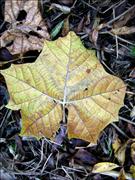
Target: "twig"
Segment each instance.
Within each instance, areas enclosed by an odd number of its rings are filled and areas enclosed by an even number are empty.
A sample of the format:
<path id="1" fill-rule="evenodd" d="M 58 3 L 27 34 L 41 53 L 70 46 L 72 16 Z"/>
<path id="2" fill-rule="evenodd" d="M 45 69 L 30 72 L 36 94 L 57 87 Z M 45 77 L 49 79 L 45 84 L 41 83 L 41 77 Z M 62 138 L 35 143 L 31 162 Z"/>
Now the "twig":
<path id="1" fill-rule="evenodd" d="M 48 157 L 45 163 L 44 164 L 44 165 L 41 171 L 41 175 L 43 173 L 47 164 L 49 160 L 52 155 L 52 152 Z"/>
<path id="2" fill-rule="evenodd" d="M 127 119 L 120 116 L 120 120 L 127 122 L 133 125 L 135 125 L 135 123 L 129 120 L 127 120 Z"/>
<path id="3" fill-rule="evenodd" d="M 74 8 L 78 0 L 75 0 L 71 8 L 71 9 Z"/>
<path id="4" fill-rule="evenodd" d="M 63 165 L 62 168 L 62 169 L 69 178 L 70 180 L 74 180 L 72 178 L 68 173 L 64 167 Z"/>
<path id="5" fill-rule="evenodd" d="M 81 0 L 82 2 L 91 8 L 97 11 L 97 8 L 94 7 L 89 4 L 83 0 Z"/>
<path id="6" fill-rule="evenodd" d="M 102 11 L 98 11 L 103 14 L 105 13 L 111 9 L 115 7 L 116 8 L 125 2 L 125 0 L 121 2 L 117 2 L 109 7 L 108 9 L 105 10 L 103 12 Z M 116 6 L 116 7 L 115 6 Z"/>
<path id="7" fill-rule="evenodd" d="M 115 36 L 116 48 L 116 57 L 117 59 L 119 55 L 119 51 L 118 53 L 119 49 L 118 44 L 118 39 L 116 34 Z M 113 8 L 113 17 L 115 20 L 115 8 Z"/>
<path id="8" fill-rule="evenodd" d="M 108 22 L 107 21 L 107 25 L 110 25 L 111 24 L 123 16 L 130 11 L 135 8 L 135 5 L 133 6 L 127 10 L 125 11 L 121 14 Z"/>
<path id="9" fill-rule="evenodd" d="M 122 41 L 131 45 L 135 45 L 135 43 L 132 43 L 118 36 L 117 37 L 118 39 Z M 110 35 L 114 36 L 115 35 L 110 32 L 108 30 L 106 33 L 110 34 Z"/>
<path id="10" fill-rule="evenodd" d="M 34 171 L 36 171 L 39 167 L 44 158 L 43 147 L 44 149 L 44 139 L 42 139 L 41 150 L 41 157 L 39 162 L 36 167 L 35 169 L 34 167 Z"/>
<path id="11" fill-rule="evenodd" d="M 118 126 L 114 123 L 111 123 L 112 126 L 120 133 L 124 136 L 124 137 L 129 138 Z"/>

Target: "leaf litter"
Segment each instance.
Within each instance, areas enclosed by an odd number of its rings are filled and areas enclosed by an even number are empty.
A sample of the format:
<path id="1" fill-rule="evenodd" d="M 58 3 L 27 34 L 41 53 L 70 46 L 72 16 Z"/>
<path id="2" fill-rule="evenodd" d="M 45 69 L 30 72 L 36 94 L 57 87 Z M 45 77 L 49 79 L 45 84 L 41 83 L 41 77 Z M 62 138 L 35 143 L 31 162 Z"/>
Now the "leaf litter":
<path id="1" fill-rule="evenodd" d="M 49 39 L 49 35 L 47 31 L 47 27 L 41 16 L 41 14 L 38 7 L 38 1 L 28 0 L 30 1 L 16 0 L 6 0 L 5 3 L 5 11 L 4 15 L 5 19 L 4 20 L 10 24 L 8 30 L 3 33 L 1 37 L 1 47 L 7 47 L 11 54 L 22 54 L 30 50 L 41 50 L 43 45 L 44 40 L 42 39 Z"/>
<path id="2" fill-rule="evenodd" d="M 111 30 L 106 27 L 97 32 L 98 36 L 94 44 L 90 37 L 93 30 L 93 25 L 97 16 L 99 19 L 99 25 L 111 21 L 114 23 L 118 22 L 119 25 L 121 21 L 122 23 L 121 27 L 125 26 L 129 27 L 134 25 L 134 10 L 132 10 L 132 6 L 134 6 L 134 2 L 129 0 L 127 1 L 108 1 L 104 2 L 99 0 L 95 1 L 80 1 L 76 2 L 70 0 L 65 2 L 64 0 L 55 2 L 61 6 L 66 6 L 72 10 L 69 14 L 65 14 L 60 10 L 55 8 L 51 9 L 52 1 L 41 1 L 41 2 L 41 7 L 39 8 L 50 33 L 55 26 L 62 21 L 68 18 L 66 30 L 74 30 L 81 37 L 82 41 L 87 48 L 92 48 L 96 49 L 98 58 L 100 60 L 107 72 L 120 77 L 127 83 L 127 94 L 124 101 L 124 106 L 119 113 L 119 122 L 115 123 L 116 127 L 110 125 L 104 130 L 99 139 L 97 145 L 91 146 L 88 142 L 77 139 L 68 140 L 65 125 L 62 125 L 56 136 L 56 140 L 52 140 L 45 138 L 38 140 L 32 137 L 27 138 L 18 136 L 18 132 L 20 131 L 20 111 L 9 111 L 5 108 L 1 107 L 2 130 L 3 129 L 1 136 L 2 153 L 2 173 L 4 172 L 5 176 L 8 177 L 20 179 L 29 179 L 33 178 L 42 179 L 42 178 L 49 179 L 88 179 L 115 179 L 120 176 L 120 170 L 121 168 L 100 174 L 92 174 L 91 172 L 93 167 L 92 160 L 95 156 L 95 164 L 99 162 L 111 162 L 119 165 L 118 161 L 114 157 L 114 150 L 111 148 L 116 134 L 123 145 L 127 142 L 129 138 L 131 139 L 135 138 L 134 127 L 135 118 L 134 115 L 134 100 L 135 86 L 133 77 L 135 64 L 134 63 L 133 48 L 135 43 L 134 40 L 134 33 L 132 34 L 119 35 L 117 36 L 105 32 Z M 123 165 L 125 172 L 126 179 L 133 179 L 135 173 L 134 162 L 133 143 L 129 143 L 126 149 L 125 161 Z M 0 22 L 2 22 L 1 29 L 2 32 L 6 33 L 6 29 L 9 27 L 9 23 L 5 22 L 1 17 Z M 65 24 L 63 26 L 59 31 L 54 39 L 56 39 L 60 36 L 66 35 L 61 32 L 64 32 Z M 10 154 L 9 149 L 12 145 L 13 147 L 17 145 L 17 149 L 14 149 L 16 156 L 14 157 Z M 2 86 L 6 87 L 3 77 L 1 76 L 0 87 Z M 25 62 L 32 62 L 31 58 L 27 58 Z M 4 60 L 5 62 L 9 61 L 5 55 Z M 114 17 L 114 9 L 116 9 L 115 13 L 116 21 Z M 84 160 L 89 158 L 90 163 L 86 161 Z M 13 61 L 16 57 L 13 54 Z M 6 68 L 3 64 L 1 68 Z M 78 151 L 79 151 L 78 155 L 74 156 Z M 2 7 L 4 3 L 1 0 Z M 31 55 L 28 50 L 27 54 Z M 6 49 L 6 53 L 8 47 L 4 47 Z M 65 114 L 68 115 L 68 110 Z M 7 163 L 7 158 L 10 163 Z M 8 97 L 6 94 L 4 97 Z M 2 100 L 3 95 L 1 97 Z"/>

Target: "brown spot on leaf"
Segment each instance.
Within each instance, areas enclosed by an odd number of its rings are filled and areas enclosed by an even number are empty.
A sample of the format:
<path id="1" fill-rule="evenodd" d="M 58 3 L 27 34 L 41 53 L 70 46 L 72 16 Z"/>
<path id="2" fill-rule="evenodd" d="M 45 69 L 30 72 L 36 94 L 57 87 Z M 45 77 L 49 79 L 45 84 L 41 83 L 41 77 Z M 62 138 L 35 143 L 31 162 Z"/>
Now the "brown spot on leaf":
<path id="1" fill-rule="evenodd" d="M 92 71 L 90 69 L 86 69 L 86 73 L 90 74 L 89 73 Z"/>

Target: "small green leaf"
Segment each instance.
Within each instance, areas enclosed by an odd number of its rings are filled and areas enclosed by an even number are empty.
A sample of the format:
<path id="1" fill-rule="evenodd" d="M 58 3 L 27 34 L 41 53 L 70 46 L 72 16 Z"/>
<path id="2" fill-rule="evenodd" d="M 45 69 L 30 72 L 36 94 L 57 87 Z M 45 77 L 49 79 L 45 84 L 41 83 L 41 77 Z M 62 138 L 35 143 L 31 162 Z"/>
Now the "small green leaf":
<path id="1" fill-rule="evenodd" d="M 63 26 L 64 22 L 65 21 L 62 21 L 59 23 L 52 29 L 51 36 L 52 39 L 56 37 L 60 31 Z"/>
<path id="2" fill-rule="evenodd" d="M 134 45 L 131 49 L 131 55 L 135 57 L 135 47 Z"/>

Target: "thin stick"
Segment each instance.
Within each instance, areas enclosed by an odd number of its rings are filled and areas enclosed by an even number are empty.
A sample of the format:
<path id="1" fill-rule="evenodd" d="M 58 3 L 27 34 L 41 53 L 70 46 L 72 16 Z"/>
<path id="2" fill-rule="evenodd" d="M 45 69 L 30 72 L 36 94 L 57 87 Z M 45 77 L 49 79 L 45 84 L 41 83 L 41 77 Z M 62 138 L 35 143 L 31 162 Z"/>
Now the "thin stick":
<path id="1" fill-rule="evenodd" d="M 111 24 L 123 16 L 130 11 L 135 8 L 135 5 L 133 6 L 127 10 L 125 11 L 121 14 L 108 22 L 107 21 L 107 25 L 110 25 Z"/>
<path id="2" fill-rule="evenodd" d="M 44 155 L 43 151 L 44 145 L 44 139 L 42 140 L 41 149 L 41 157 L 39 162 L 36 167 L 35 169 L 34 167 L 34 171 L 36 171 L 39 167 L 42 161 L 43 161 Z"/>
<path id="3" fill-rule="evenodd" d="M 71 176 L 70 176 L 64 167 L 62 165 L 62 170 L 63 170 L 70 180 L 73 180 Z"/>
<path id="4" fill-rule="evenodd" d="M 127 120 L 127 119 L 120 116 L 120 120 L 127 122 L 133 125 L 135 125 L 135 123 L 129 120 Z"/>
<path id="5" fill-rule="evenodd" d="M 116 8 L 125 2 L 125 0 L 119 3 L 119 2 L 116 2 L 115 4 L 111 5 L 110 7 L 102 12 L 102 11 L 98 11 L 103 14 L 110 10 L 111 9 L 115 7 Z M 115 6 L 116 6 L 116 7 Z"/>
<path id="6" fill-rule="evenodd" d="M 89 4 L 83 0 L 81 0 L 82 2 L 91 8 L 97 11 L 97 8 L 94 7 Z"/>
<path id="7" fill-rule="evenodd" d="M 118 126 L 114 123 L 111 123 L 112 126 L 120 133 L 124 136 L 124 137 L 129 138 Z"/>
<path id="8" fill-rule="evenodd" d="M 116 34 L 115 36 L 116 48 L 116 57 L 117 59 L 119 55 L 119 51 L 118 53 L 119 49 L 118 44 L 118 39 Z M 113 17 L 115 20 L 116 15 L 115 17 L 115 8 L 113 8 Z"/>
<path id="9" fill-rule="evenodd" d="M 44 164 L 44 165 L 41 171 L 41 175 L 43 173 L 46 166 L 49 160 L 52 155 L 52 152 L 48 157 L 45 163 Z"/>

